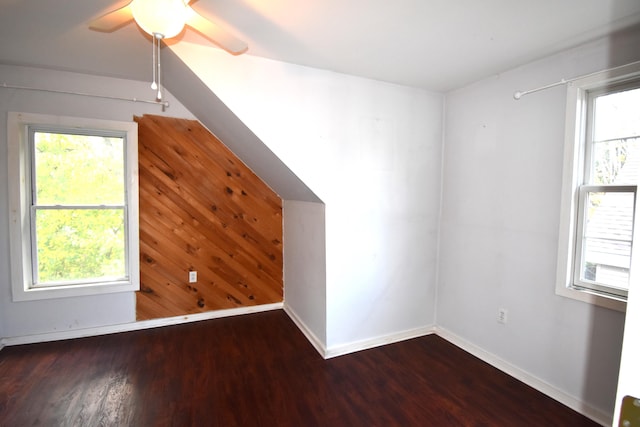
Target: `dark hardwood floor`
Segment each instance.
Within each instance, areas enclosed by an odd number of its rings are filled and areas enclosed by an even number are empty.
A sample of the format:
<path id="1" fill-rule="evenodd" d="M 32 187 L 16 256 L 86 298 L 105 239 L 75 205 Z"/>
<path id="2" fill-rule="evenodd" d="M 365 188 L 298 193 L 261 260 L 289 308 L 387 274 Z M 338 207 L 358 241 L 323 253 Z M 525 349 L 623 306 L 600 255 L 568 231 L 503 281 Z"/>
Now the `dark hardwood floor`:
<path id="1" fill-rule="evenodd" d="M 0 426 L 332 426 L 593 426 L 597 424 L 492 367 L 436 336 L 427 336 L 327 360 L 321 358 L 282 310 L 142 331 L 65 341 L 10 347 L 0 350 Z"/>

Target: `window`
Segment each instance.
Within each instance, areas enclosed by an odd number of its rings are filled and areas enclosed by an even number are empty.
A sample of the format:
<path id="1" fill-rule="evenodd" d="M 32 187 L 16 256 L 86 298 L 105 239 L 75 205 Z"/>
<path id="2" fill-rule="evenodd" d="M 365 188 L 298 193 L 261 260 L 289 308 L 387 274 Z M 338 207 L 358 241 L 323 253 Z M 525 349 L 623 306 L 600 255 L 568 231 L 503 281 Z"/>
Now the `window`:
<path id="1" fill-rule="evenodd" d="M 640 66 L 621 67 L 614 72 L 596 74 L 574 82 L 568 88 L 562 212 L 558 258 L 557 293 L 565 296 L 624 311 L 630 283 L 633 258 L 640 245 L 634 245 L 638 231 L 638 205 L 637 188 L 640 181 Z"/>
<path id="2" fill-rule="evenodd" d="M 11 271 L 13 299 L 17 301 L 130 291 L 139 290 L 138 190 L 137 179 L 137 125 L 132 122 L 118 122 L 18 113 L 9 113 L 8 122 L 10 203 L 11 217 Z"/>

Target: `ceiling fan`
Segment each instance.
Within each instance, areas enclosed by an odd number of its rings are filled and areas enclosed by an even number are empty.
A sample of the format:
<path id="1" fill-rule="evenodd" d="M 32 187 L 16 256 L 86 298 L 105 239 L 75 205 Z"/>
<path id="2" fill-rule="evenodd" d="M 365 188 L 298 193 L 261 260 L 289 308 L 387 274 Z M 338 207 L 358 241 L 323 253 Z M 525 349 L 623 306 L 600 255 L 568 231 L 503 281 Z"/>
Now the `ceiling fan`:
<path id="1" fill-rule="evenodd" d="M 162 95 L 160 80 L 160 42 L 164 39 L 172 38 L 181 34 L 185 26 L 195 31 L 211 42 L 233 55 L 239 55 L 247 51 L 248 47 L 246 43 L 238 39 L 195 11 L 189 3 L 194 3 L 198 0 L 131 0 L 124 2 L 119 2 L 114 10 L 97 18 L 89 23 L 89 28 L 96 31 L 111 33 L 134 21 L 135 21 L 141 29 L 152 36 L 153 80 L 151 85 L 152 89 L 157 90 L 157 100 L 161 101 Z"/>

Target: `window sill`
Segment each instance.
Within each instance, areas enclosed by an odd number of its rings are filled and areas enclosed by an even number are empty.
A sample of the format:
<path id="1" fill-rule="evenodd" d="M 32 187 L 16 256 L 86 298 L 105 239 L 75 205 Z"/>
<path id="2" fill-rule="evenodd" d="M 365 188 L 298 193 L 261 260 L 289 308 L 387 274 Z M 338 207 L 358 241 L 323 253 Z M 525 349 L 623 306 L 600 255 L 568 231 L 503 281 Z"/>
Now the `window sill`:
<path id="1" fill-rule="evenodd" d="M 613 310 L 622 312 L 626 312 L 626 300 L 611 295 L 607 295 L 584 289 L 580 289 L 572 287 L 558 286 L 556 289 L 556 294 L 561 296 L 588 303 Z"/>
<path id="2" fill-rule="evenodd" d="M 14 289 L 13 296 L 13 301 L 19 302 L 61 298 L 77 297 L 95 295 L 100 295 L 113 293 L 134 292 L 139 290 L 139 283 L 123 282 L 111 282 L 113 283 L 72 285 L 55 287 L 48 287 L 24 289 Z"/>

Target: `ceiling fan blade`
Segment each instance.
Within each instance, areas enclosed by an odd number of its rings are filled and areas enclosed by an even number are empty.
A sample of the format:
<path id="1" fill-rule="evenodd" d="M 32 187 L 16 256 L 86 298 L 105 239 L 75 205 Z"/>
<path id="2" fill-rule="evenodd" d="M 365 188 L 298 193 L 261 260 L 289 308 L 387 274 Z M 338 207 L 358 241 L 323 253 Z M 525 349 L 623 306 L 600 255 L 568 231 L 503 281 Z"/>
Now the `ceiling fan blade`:
<path id="1" fill-rule="evenodd" d="M 89 28 L 96 31 L 107 32 L 112 32 L 131 22 L 133 18 L 130 6 L 131 2 L 130 0 L 126 5 L 118 9 L 112 11 L 94 20 L 89 23 Z"/>
<path id="2" fill-rule="evenodd" d="M 228 52 L 233 55 L 239 55 L 246 52 L 248 49 L 248 45 L 244 42 L 231 35 L 220 27 L 199 14 L 194 10 L 188 6 L 188 15 L 186 23 L 188 25 L 207 39 Z"/>

